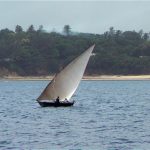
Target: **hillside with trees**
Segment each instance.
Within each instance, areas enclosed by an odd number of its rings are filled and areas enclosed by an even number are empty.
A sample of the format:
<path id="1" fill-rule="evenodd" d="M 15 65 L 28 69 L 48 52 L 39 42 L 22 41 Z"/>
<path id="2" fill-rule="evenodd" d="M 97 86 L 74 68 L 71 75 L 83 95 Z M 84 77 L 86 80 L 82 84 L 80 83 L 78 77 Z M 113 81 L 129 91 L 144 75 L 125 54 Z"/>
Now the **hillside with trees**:
<path id="1" fill-rule="evenodd" d="M 34 76 L 54 74 L 60 70 L 73 59 L 94 43 L 97 45 L 94 50 L 94 54 L 91 58 L 86 70 L 86 74 L 91 75 L 100 75 L 105 74 L 109 75 L 115 74 L 119 75 L 138 74 L 150 74 L 150 46 L 149 33 L 145 33 L 141 30 L 137 32 L 135 31 L 124 31 L 116 30 L 112 27 L 106 32 L 103 34 L 77 33 L 71 31 L 71 27 L 69 25 L 65 25 L 63 29 L 63 33 L 51 32 L 47 32 L 44 30 L 42 24 L 36 31 L 33 25 L 29 26 L 29 27 L 25 32 L 21 26 L 17 25 L 14 32 L 8 29 L 0 29 L 0 76 L 12 74 L 15 74 L 23 76 L 34 75 Z"/>

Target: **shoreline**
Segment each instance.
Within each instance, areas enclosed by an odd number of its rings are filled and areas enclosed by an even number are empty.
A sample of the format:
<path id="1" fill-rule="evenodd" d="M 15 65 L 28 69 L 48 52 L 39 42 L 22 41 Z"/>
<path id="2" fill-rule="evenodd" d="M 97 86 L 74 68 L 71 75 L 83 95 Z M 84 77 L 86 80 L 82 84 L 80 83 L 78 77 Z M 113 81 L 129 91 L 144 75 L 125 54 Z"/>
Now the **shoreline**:
<path id="1" fill-rule="evenodd" d="M 101 81 L 105 80 L 103 81 L 108 80 L 150 80 L 150 75 L 94 75 L 96 76 L 92 75 L 94 76 L 83 76 L 82 80 L 103 80 Z M 27 77 L 21 76 L 3 76 L 5 77 L 1 77 L 0 80 L 21 80 L 19 81 L 25 80 L 29 81 L 32 80 L 53 80 L 51 79 L 55 76 L 25 76 Z"/>

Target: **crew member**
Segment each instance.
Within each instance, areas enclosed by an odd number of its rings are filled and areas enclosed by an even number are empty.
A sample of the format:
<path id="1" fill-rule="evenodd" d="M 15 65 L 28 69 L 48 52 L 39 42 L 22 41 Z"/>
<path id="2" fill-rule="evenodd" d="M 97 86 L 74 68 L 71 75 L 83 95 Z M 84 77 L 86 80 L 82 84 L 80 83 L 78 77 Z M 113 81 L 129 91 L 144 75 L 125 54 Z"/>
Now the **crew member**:
<path id="1" fill-rule="evenodd" d="M 59 95 L 56 100 L 57 105 L 59 102 Z"/>

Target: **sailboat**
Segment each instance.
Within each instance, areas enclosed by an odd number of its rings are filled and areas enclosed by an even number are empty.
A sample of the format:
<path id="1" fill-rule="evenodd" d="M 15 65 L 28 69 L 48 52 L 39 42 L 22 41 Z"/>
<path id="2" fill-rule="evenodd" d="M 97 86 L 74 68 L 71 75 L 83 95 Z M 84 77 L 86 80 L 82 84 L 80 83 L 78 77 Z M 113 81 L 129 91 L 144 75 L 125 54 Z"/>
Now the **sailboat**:
<path id="1" fill-rule="evenodd" d="M 39 97 L 37 99 L 38 103 L 43 107 L 52 106 L 56 107 L 63 106 L 72 106 L 74 103 L 74 101 L 70 100 L 70 99 L 76 90 L 82 78 L 86 67 L 95 45 L 93 45 L 85 51 L 80 55 L 72 61 L 63 69 L 58 73 L 56 74 L 52 80 L 46 87 Z M 59 101 L 56 100 L 60 99 L 59 100 Z"/>

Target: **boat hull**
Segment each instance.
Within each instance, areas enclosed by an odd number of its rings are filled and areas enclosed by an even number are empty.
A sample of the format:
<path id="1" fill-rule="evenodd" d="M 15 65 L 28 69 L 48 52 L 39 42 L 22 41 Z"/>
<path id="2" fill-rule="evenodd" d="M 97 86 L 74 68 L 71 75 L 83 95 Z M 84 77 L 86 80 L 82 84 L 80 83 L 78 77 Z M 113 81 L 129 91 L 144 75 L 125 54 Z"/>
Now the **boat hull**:
<path id="1" fill-rule="evenodd" d="M 58 102 L 60 103 L 53 102 L 43 101 L 39 101 L 37 102 L 41 105 L 39 106 L 46 107 L 64 107 L 73 106 L 74 102 L 75 101 L 69 102 L 71 101 L 63 102 Z"/>

